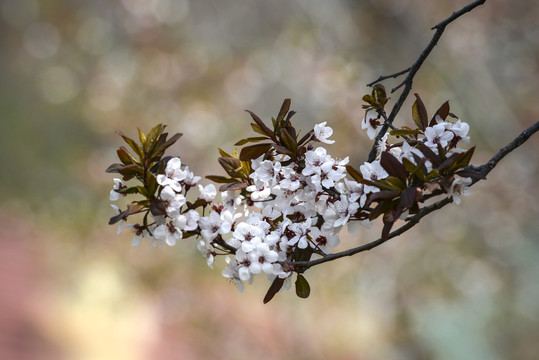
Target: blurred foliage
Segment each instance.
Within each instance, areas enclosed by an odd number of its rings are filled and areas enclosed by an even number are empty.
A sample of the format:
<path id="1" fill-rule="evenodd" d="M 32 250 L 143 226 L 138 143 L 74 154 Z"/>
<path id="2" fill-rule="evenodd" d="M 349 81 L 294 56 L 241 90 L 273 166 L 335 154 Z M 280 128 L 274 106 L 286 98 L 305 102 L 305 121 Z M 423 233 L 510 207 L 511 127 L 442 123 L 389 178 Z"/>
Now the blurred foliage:
<path id="1" fill-rule="evenodd" d="M 215 271 L 208 270 L 192 244 L 179 244 L 174 248 L 130 248 L 131 235 L 118 236 L 105 224 L 112 213 L 107 200 L 113 179 L 103 172 L 115 158 L 117 128 L 135 137 L 137 127 L 148 129 L 163 122 L 171 133 L 185 134 L 172 149 L 199 175 L 219 172 L 217 147 L 233 149 L 233 141 L 250 134 L 248 108 L 267 119 L 284 98 L 294 98 L 297 127 L 305 130 L 324 120 L 335 129 L 332 153 L 340 158 L 350 154 L 351 164 L 362 164 L 371 145 L 364 133 L 361 142 L 351 142 L 360 132 L 362 96 L 369 91 L 364 85 L 380 76 L 409 67 L 432 36 L 429 28 L 468 1 L 380 0 L 342 1 L 166 0 L 4 0 L 0 2 L 0 88 L 1 130 L 0 214 L 4 225 L 0 237 L 0 253 L 6 255 L 1 273 L 13 275 L 0 281 L 0 308 L 0 358 L 17 358 L 9 352 L 18 349 L 10 339 L 25 339 L 26 349 L 39 340 L 50 345 L 36 353 L 26 352 L 18 358 L 51 358 L 88 359 L 146 358 L 179 359 L 245 358 L 276 359 L 533 359 L 539 351 L 536 335 L 539 331 L 539 252 L 537 139 L 533 139 L 502 161 L 485 182 L 477 184 L 462 204 L 431 215 L 409 233 L 369 253 L 318 267 L 309 272 L 312 296 L 307 301 L 286 295 L 265 306 L 259 300 L 267 284 L 256 284 L 241 295 Z M 470 123 L 476 161 L 482 162 L 538 118 L 539 6 L 536 1 L 490 1 L 451 24 L 414 81 L 414 91 L 422 94 L 425 104 L 440 104 L 449 99 L 454 112 Z M 372 240 L 380 229 L 345 238 L 342 247 Z M 15 284 L 27 284 L 26 302 L 10 301 Z M 395 125 L 413 125 L 412 114 L 403 110 Z M 33 330 L 20 335 L 20 319 L 29 319 Z M 16 306 L 27 309 L 10 320 Z M 410 110 L 413 99 L 402 107 Z M 386 89 L 398 82 L 386 81 Z"/>

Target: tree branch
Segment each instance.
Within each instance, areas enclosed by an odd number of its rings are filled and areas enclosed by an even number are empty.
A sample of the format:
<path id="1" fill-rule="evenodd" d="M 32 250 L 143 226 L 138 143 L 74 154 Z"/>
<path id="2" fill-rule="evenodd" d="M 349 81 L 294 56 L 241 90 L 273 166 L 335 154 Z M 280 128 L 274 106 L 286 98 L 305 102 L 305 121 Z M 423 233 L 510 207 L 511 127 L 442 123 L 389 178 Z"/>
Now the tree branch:
<path id="1" fill-rule="evenodd" d="M 285 263 L 292 269 L 302 272 L 313 266 L 338 259 L 347 256 L 351 256 L 366 251 L 370 250 L 381 245 L 390 239 L 400 235 L 417 225 L 422 218 L 436 210 L 438 210 L 452 202 L 451 198 L 447 197 L 437 202 L 422 208 L 419 212 L 412 216 L 405 219 L 406 223 L 396 230 L 390 233 L 387 240 L 380 238 L 369 243 L 337 253 L 332 254 L 316 259 L 308 261 L 301 261 L 290 263 Z M 480 172 L 485 176 L 498 164 L 500 160 L 528 140 L 533 134 L 539 130 L 539 122 L 537 122 L 525 130 L 517 137 L 507 145 L 501 149 L 486 163 L 480 166 L 470 166 L 469 169 Z"/>
<path id="2" fill-rule="evenodd" d="M 400 109 L 407 98 L 412 87 L 414 77 L 422 65 L 425 60 L 437 44 L 445 30 L 446 26 L 464 14 L 471 11 L 478 6 L 484 4 L 487 0 L 476 0 L 457 11 L 453 12 L 450 16 L 445 19 L 431 28 L 432 30 L 436 30 L 431 40 L 412 66 L 407 69 L 388 76 L 382 76 L 375 81 L 369 84 L 369 86 L 373 85 L 380 81 L 393 77 L 408 73 L 407 77 L 398 85 L 392 89 L 392 93 L 404 86 L 404 88 L 399 98 L 393 107 L 387 121 L 383 126 L 376 138 L 369 154 L 368 162 L 374 161 L 376 157 L 376 145 L 385 134 L 390 126 L 393 122 Z"/>

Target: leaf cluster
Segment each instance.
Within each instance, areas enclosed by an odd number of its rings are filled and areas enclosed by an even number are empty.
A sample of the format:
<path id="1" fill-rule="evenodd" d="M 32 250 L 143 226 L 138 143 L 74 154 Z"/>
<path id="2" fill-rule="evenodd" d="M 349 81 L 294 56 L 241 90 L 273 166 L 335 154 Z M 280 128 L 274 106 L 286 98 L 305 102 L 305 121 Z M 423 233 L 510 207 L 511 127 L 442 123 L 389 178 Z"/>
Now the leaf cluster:
<path id="1" fill-rule="evenodd" d="M 377 187 L 379 191 L 369 195 L 364 209 L 368 214 L 368 219 L 373 220 L 381 216 L 384 224 L 381 236 L 383 240 L 387 240 L 392 227 L 399 218 L 408 214 L 416 214 L 420 209 L 420 204 L 431 197 L 449 192 L 451 184 L 456 175 L 476 179 L 483 177 L 480 173 L 467 169 L 473 155 L 475 146 L 464 152 L 456 152 L 452 151 L 456 144 L 450 142 L 445 148 L 438 144 L 437 153 L 427 146 L 423 140 L 425 130 L 450 117 L 457 118 L 450 111 L 449 103 L 445 102 L 435 113 L 430 120 L 426 108 L 419 95 L 415 93 L 416 99 L 412 107 L 412 117 L 417 128 L 404 127 L 393 130 L 389 134 L 398 137 L 405 137 L 408 144 L 419 151 L 412 153 L 414 162 L 404 157 L 400 160 L 392 154 L 391 148 L 403 146 L 402 142 L 387 146 L 386 150 L 382 152 L 379 157 L 380 164 L 387 173 L 387 177 L 379 180 L 365 179 L 359 170 L 350 165 L 346 167 L 349 175 L 361 184 Z"/>
<path id="2" fill-rule="evenodd" d="M 130 203 L 126 209 L 110 219 L 109 224 L 114 224 L 121 220 L 126 220 L 128 216 L 146 211 L 146 216 L 150 210 L 153 215 L 163 215 L 163 202 L 157 198 L 159 187 L 157 180 L 157 174 L 163 173 L 169 158 L 164 156 L 167 149 L 175 143 L 183 134 L 177 133 L 168 139 L 168 133 L 164 132 L 166 125 L 159 124 L 146 133 L 138 128 L 138 141 L 128 136 L 119 130 L 115 133 L 123 138 L 128 147 L 121 146 L 117 149 L 117 153 L 120 163 L 115 163 L 109 166 L 106 170 L 107 173 L 116 173 L 121 175 L 123 181 L 128 181 L 133 179 L 138 180 L 138 185 L 122 187 L 116 191 L 122 195 L 139 194 L 144 198 Z"/>

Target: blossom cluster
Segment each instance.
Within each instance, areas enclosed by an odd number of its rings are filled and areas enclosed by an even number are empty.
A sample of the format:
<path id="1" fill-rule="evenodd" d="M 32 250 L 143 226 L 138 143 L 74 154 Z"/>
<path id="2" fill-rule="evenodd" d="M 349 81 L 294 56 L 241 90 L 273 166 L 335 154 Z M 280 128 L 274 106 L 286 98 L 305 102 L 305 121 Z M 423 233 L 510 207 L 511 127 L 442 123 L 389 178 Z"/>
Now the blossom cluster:
<path id="1" fill-rule="evenodd" d="M 224 256 L 226 265 L 221 274 L 236 284 L 240 290 L 258 274 L 265 274 L 273 283 L 264 301 L 269 301 L 278 290 L 289 286 L 292 273 L 297 272 L 296 293 L 305 298 L 309 292 L 308 284 L 302 274 L 305 269 L 297 268 L 294 264 L 330 254 L 339 243 L 339 231 L 346 226 L 351 233 L 361 225 L 368 227 L 382 214 L 384 225 L 381 238 L 387 239 L 391 228 L 395 222 L 419 211 L 421 203 L 432 196 L 446 194 L 459 205 L 462 195 L 469 195 L 473 180 L 467 168 L 474 149 L 464 150 L 458 145 L 469 142 L 469 126 L 451 114 L 446 102 L 429 121 L 419 96 L 413 111 L 416 129 L 405 127 L 378 136 L 384 124 L 384 92 L 378 89 L 369 102 L 362 125 L 370 139 L 378 138 L 376 159 L 361 164 L 359 171 L 350 165 L 348 157 L 341 159 L 331 156 L 322 144 L 332 144 L 333 129 L 325 122 L 318 124 L 301 139 L 291 123 L 290 101 L 286 99 L 271 129 L 252 113 L 252 128 L 262 136 L 243 139 L 235 145 L 254 143 L 230 154 L 220 150 L 219 162 L 229 176 L 206 176 L 221 185 L 218 191 L 212 183 L 205 186 L 198 184 L 201 178 L 194 175 L 179 157 L 164 157 L 164 151 L 182 135 L 177 133 L 169 141 L 162 125 L 156 126 L 147 136 L 139 130 L 140 145 L 120 132 L 135 154 L 122 147 L 117 151 L 122 164 L 113 164 L 107 171 L 123 174 L 123 179 L 115 178 L 110 200 L 115 201 L 129 194 L 141 194 L 145 199 L 133 202 L 123 211 L 112 205 L 117 213 L 109 223 L 120 223 L 119 232 L 129 216 L 139 214 L 143 217 L 141 222 L 127 225 L 134 233 L 133 246 L 139 246 L 144 238 L 151 239 L 151 246 L 176 245 L 179 240 L 196 236 L 198 249 L 212 269 L 216 256 Z M 141 182 L 142 186 L 128 186 L 123 182 L 135 178 Z M 389 142 L 389 136 L 402 141 Z"/>

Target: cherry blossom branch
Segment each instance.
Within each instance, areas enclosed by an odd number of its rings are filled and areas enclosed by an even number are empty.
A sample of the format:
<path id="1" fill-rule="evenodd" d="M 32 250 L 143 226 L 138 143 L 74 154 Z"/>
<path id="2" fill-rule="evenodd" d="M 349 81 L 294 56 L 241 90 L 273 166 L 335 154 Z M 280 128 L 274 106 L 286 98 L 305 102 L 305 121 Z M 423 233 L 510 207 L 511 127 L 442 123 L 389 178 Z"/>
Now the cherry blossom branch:
<path id="1" fill-rule="evenodd" d="M 405 219 L 407 223 L 390 233 L 387 240 L 380 238 L 369 243 L 337 253 L 327 255 L 320 258 L 308 261 L 300 261 L 292 263 L 286 263 L 286 265 L 294 269 L 295 271 L 302 272 L 313 266 L 338 259 L 343 257 L 350 256 L 366 251 L 370 250 L 381 245 L 387 241 L 402 234 L 418 224 L 421 219 L 434 211 L 442 208 L 452 202 L 452 198 L 448 197 L 433 204 L 422 208 L 419 212 L 412 216 Z M 468 166 L 469 169 L 480 173 L 485 176 L 496 167 L 500 160 L 524 143 L 535 133 L 539 130 L 539 122 L 537 122 L 525 130 L 511 142 L 500 150 L 486 163 L 480 166 Z"/>
<path id="2" fill-rule="evenodd" d="M 379 82 L 389 78 L 395 78 L 398 76 L 408 73 L 406 77 L 401 83 L 390 91 L 393 93 L 404 86 L 404 88 L 399 98 L 393 107 L 388 119 L 377 136 L 369 154 L 368 162 L 372 162 L 376 157 L 376 145 L 385 134 L 399 112 L 403 104 L 411 91 L 414 77 L 421 67 L 425 60 L 429 55 L 437 44 L 445 30 L 446 26 L 461 16 L 486 2 L 486 0 L 476 0 L 457 11 L 453 12 L 450 16 L 445 19 L 431 28 L 431 30 L 436 30 L 431 40 L 411 67 L 391 75 L 383 76 L 368 85 L 371 86 Z"/>

